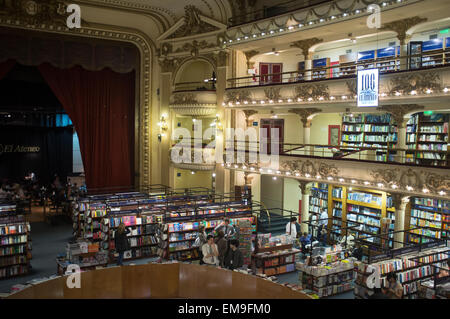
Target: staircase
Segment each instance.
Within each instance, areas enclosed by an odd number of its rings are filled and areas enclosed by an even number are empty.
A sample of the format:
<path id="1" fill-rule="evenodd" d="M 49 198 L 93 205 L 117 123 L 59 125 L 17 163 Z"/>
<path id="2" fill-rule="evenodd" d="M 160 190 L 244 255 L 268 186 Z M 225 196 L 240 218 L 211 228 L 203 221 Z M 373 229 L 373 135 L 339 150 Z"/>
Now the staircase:
<path id="1" fill-rule="evenodd" d="M 273 236 L 283 234 L 286 232 L 286 224 L 290 221 L 290 217 L 284 217 L 278 214 L 272 213 L 270 215 L 270 224 L 269 221 L 269 216 L 266 211 L 262 211 L 258 220 L 258 233 L 272 233 Z"/>

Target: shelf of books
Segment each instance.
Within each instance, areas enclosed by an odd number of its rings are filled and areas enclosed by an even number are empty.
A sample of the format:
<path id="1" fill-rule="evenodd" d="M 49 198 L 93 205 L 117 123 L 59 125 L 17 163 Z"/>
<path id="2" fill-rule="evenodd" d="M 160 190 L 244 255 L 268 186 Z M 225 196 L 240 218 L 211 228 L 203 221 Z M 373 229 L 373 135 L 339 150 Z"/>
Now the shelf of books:
<path id="1" fill-rule="evenodd" d="M 251 207 L 246 202 L 236 202 L 214 203 L 204 204 L 196 206 L 169 206 L 165 213 L 165 224 L 160 237 L 163 242 L 161 245 L 160 256 L 165 259 L 173 259 L 186 261 L 198 259 L 198 248 L 194 244 L 200 225 L 204 225 L 207 234 L 214 234 L 214 229 L 221 224 L 224 217 L 230 218 L 230 224 L 234 226 L 236 230 L 236 237 L 246 241 L 240 242 L 244 255 L 249 255 L 248 248 L 251 248 L 251 236 L 247 233 L 251 230 L 251 234 L 255 230 L 256 218 L 252 216 L 252 212 Z M 241 235 L 239 229 L 241 225 L 244 231 Z M 252 224 L 249 227 L 248 223 Z"/>
<path id="2" fill-rule="evenodd" d="M 27 274 L 30 268 L 31 250 L 30 225 L 22 215 L 17 215 L 15 205 L 5 203 L 0 205 L 0 280 Z"/>
<path id="3" fill-rule="evenodd" d="M 375 159 L 378 161 L 393 161 L 394 152 L 390 152 L 388 158 L 387 148 L 396 144 L 398 137 L 398 130 L 396 126 L 393 122 L 393 117 L 389 114 L 384 114 L 380 115 L 376 114 L 359 114 L 354 116 L 350 115 L 344 115 L 342 119 L 342 137 L 341 146 L 348 148 L 355 147 L 360 147 L 373 148 L 375 153 Z"/>
<path id="4" fill-rule="evenodd" d="M 407 124 L 407 138 L 406 142 L 408 151 L 406 153 L 406 162 L 424 165 L 443 166 L 447 166 L 448 162 L 448 148 L 447 148 L 449 137 L 449 114 L 432 114 L 427 116 L 422 113 L 418 113 L 413 115 L 412 115 Z"/>
<path id="5" fill-rule="evenodd" d="M 320 219 L 320 215 L 322 211 L 328 212 L 328 207 L 329 185 L 322 183 L 313 183 L 311 188 L 311 192 L 309 198 L 309 210 L 310 220 L 316 220 Z"/>
<path id="6" fill-rule="evenodd" d="M 354 268 L 354 264 L 355 258 L 346 258 L 349 256 L 343 251 L 339 245 L 332 248 L 330 248 L 317 256 L 309 257 L 303 262 L 297 262 L 296 266 L 299 276 L 299 282 L 302 288 L 316 294 L 319 298 L 332 296 L 355 289 L 353 283 L 355 277 Z"/>
<path id="7" fill-rule="evenodd" d="M 393 208 L 392 198 L 385 192 L 367 189 L 351 188 L 331 185 L 329 193 L 329 217 L 332 221 L 328 223 L 328 229 L 329 237 L 332 242 L 336 242 L 347 234 L 342 230 L 350 227 L 356 238 L 363 238 L 382 233 L 388 233 L 388 230 L 394 231 L 395 217 L 395 208 Z M 388 240 L 370 239 L 375 245 L 386 247 L 393 247 L 393 233 L 388 235 Z"/>
<path id="8" fill-rule="evenodd" d="M 378 270 L 381 276 L 381 286 L 386 286 L 386 275 L 391 272 L 397 274 L 397 280 L 403 285 L 403 299 L 418 299 L 418 289 L 422 280 L 428 279 L 434 276 L 434 269 L 433 265 L 440 266 L 447 263 L 449 256 L 449 249 L 443 245 L 440 247 L 430 248 L 398 255 L 386 260 L 372 263 L 371 264 L 359 262 L 356 268 L 357 275 L 355 282 L 355 297 L 358 299 L 366 299 L 373 290 L 367 286 L 367 281 L 372 272 L 369 272 L 368 265 Z M 375 275 L 369 278 L 375 278 Z"/>
<path id="9" fill-rule="evenodd" d="M 79 238 L 76 242 L 68 243 L 66 247 L 66 254 L 57 257 L 56 261 L 57 265 L 57 275 L 64 275 L 67 271 L 72 272 L 68 268 L 70 264 L 75 264 L 79 266 L 81 271 L 84 271 L 96 269 L 99 267 L 106 267 L 108 263 L 108 256 L 107 252 L 100 250 L 99 243 L 93 243 Z"/>
<path id="10" fill-rule="evenodd" d="M 417 197 L 415 197 L 410 200 L 411 207 L 406 216 L 405 224 L 405 228 L 411 229 L 409 233 L 405 235 L 405 242 L 418 243 L 422 240 L 422 243 L 426 243 L 436 239 L 450 239 L 449 233 L 450 231 L 450 201 L 436 199 Z"/>
<path id="11" fill-rule="evenodd" d="M 289 237 L 285 235 L 281 235 L 272 237 L 271 234 L 258 234 L 258 245 L 257 250 L 252 257 L 252 268 L 255 274 L 260 275 L 272 276 L 286 273 L 295 272 L 296 254 L 300 253 L 300 250 L 294 248 Z"/>

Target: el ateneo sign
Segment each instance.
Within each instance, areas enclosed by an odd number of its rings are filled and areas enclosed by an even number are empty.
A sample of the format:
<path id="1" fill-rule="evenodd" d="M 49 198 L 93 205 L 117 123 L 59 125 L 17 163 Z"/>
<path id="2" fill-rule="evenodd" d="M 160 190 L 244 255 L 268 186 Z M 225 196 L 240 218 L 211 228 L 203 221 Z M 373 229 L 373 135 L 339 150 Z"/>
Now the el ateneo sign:
<path id="1" fill-rule="evenodd" d="M 357 107 L 377 107 L 379 102 L 379 69 L 369 69 L 367 70 L 362 70 L 358 71 L 357 76 Z"/>
<path id="2" fill-rule="evenodd" d="M 5 153 L 36 153 L 40 152 L 40 147 L 38 146 L 27 146 L 11 144 L 0 144 L 0 155 L 1 155 Z"/>

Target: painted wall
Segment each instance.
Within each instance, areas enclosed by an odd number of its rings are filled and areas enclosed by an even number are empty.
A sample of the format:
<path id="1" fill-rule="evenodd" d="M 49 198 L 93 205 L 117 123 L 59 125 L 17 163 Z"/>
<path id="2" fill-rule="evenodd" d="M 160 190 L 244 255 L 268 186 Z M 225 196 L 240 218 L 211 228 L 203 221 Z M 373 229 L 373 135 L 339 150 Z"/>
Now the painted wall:
<path id="1" fill-rule="evenodd" d="M 192 175 L 190 170 L 186 170 L 175 168 L 174 171 L 174 188 L 180 188 L 201 187 L 205 187 L 210 189 L 212 186 L 212 171 L 197 171 Z M 179 172 L 182 176 L 177 176 Z"/>
<path id="2" fill-rule="evenodd" d="M 315 116 L 312 120 L 311 125 L 310 143 L 315 144 L 328 145 L 328 125 L 337 125 L 341 126 L 342 122 L 342 116 L 338 113 L 325 113 L 323 114 L 319 114 Z"/>
<path id="3" fill-rule="evenodd" d="M 261 177 L 261 185 L 263 185 L 261 188 L 261 196 L 260 201 L 268 208 L 279 208 L 283 207 L 283 189 L 284 183 L 282 178 L 278 178 L 274 181 L 272 177 L 273 176 L 263 175 Z"/>
<path id="4" fill-rule="evenodd" d="M 180 70 L 178 75 L 177 73 L 176 83 L 187 82 L 201 82 L 205 79 L 209 79 L 212 76 L 213 68 L 210 64 L 204 61 L 195 61 L 190 63 L 181 69 Z"/>
<path id="5" fill-rule="evenodd" d="M 283 203 L 283 207 L 285 210 L 289 210 L 298 213 L 299 211 L 299 201 L 302 197 L 300 188 L 298 186 L 299 184 L 297 180 L 289 178 L 283 178 L 284 182 Z"/>

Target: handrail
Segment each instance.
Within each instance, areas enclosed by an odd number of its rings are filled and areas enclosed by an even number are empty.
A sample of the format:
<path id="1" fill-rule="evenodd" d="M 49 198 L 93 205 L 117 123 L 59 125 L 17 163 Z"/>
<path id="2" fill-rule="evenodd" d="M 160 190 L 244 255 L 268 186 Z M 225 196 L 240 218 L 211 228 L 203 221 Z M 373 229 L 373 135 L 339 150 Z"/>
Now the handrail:
<path id="1" fill-rule="evenodd" d="M 347 62 L 325 67 L 318 67 L 302 70 L 289 71 L 287 72 L 253 75 L 231 78 L 227 79 L 227 88 L 232 88 L 246 86 L 273 85 L 275 84 L 305 82 L 316 80 L 346 78 L 355 76 L 358 70 L 378 68 L 381 74 L 410 70 L 419 70 L 447 66 L 450 62 L 449 58 L 442 57 L 433 60 L 423 61 L 423 57 L 430 57 L 436 55 L 435 51 L 431 53 L 427 53 L 389 57 L 352 62 Z M 414 58 L 420 58 L 420 67 L 416 68 L 408 68 L 409 61 Z M 450 51 L 441 49 L 438 53 L 450 53 Z M 333 73 L 332 70 L 340 69 L 338 73 Z M 310 80 L 306 79 L 308 74 L 311 78 Z M 241 81 L 245 83 L 242 85 L 238 83 Z M 274 76 L 277 80 L 272 80 Z M 342 68 L 348 68 L 341 71 Z"/>

